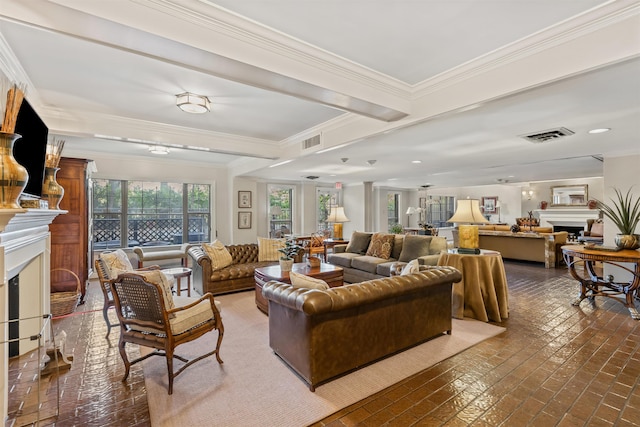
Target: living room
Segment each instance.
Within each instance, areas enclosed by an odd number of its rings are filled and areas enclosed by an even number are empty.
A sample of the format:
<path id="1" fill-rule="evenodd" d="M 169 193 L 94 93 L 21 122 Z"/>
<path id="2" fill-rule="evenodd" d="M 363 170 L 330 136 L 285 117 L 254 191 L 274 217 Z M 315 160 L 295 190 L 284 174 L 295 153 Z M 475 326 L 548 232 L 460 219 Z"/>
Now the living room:
<path id="1" fill-rule="evenodd" d="M 551 204 L 551 186 L 588 185 L 588 199 L 608 200 L 615 189 L 640 188 L 638 138 L 639 9 L 633 1 L 572 3 L 558 7 L 527 4 L 526 9 L 501 11 L 502 4 L 481 1 L 483 7 L 464 9 L 465 28 L 480 35 L 477 49 L 467 43 L 467 37 L 446 38 L 448 22 L 460 22 L 455 10 L 437 10 L 448 19 L 435 19 L 438 13 L 417 9 L 413 15 L 426 22 L 410 20 L 407 9 L 392 28 L 411 27 L 404 40 L 397 31 L 384 31 L 385 8 L 370 6 L 369 21 L 358 19 L 358 2 L 349 2 L 344 14 L 361 28 L 362 39 L 377 41 L 363 45 L 352 38 L 352 25 L 299 29 L 291 24 L 308 21 L 307 12 L 283 1 L 269 2 L 269 8 L 256 2 L 122 2 L 122 10 L 106 10 L 105 2 L 43 1 L 32 3 L 7 0 L 0 15 L 0 74 L 27 85 L 27 99 L 47 124 L 50 134 L 66 140 L 63 156 L 94 161 L 93 179 L 206 184 L 212 186 L 210 236 L 226 244 L 253 243 L 270 232 L 269 186 L 282 184 L 293 188 L 292 234 L 303 235 L 318 231 L 318 189 L 335 190 L 349 220 L 342 225 L 347 239 L 355 231 L 389 231 L 388 194 L 398 194 L 397 222 L 406 227 L 417 227 L 421 215 L 405 213 L 424 198 L 444 196 L 460 199 L 495 198 L 500 206 L 489 222 L 511 224 L 531 211 L 539 219 L 543 200 Z M 206 114 L 189 114 L 177 108 L 180 93 L 193 91 L 210 97 Z M 573 133 L 534 144 L 522 136 L 567 127 Z M 616 227 L 605 218 L 604 243 L 612 246 Z M 319 23 L 329 26 L 329 12 L 313 4 Z M 251 194 L 251 207 L 239 207 L 239 192 Z M 516 264 L 533 277 L 552 274 Z M 280 23 L 269 9 L 289 11 Z M 149 153 L 156 145 L 169 151 L 163 156 Z M 239 213 L 249 214 L 249 227 L 240 224 Z M 439 234 L 452 241 L 451 230 L 441 226 Z M 603 134 L 588 133 L 596 128 L 611 128 Z M 427 48 L 424 40 L 439 40 Z"/>

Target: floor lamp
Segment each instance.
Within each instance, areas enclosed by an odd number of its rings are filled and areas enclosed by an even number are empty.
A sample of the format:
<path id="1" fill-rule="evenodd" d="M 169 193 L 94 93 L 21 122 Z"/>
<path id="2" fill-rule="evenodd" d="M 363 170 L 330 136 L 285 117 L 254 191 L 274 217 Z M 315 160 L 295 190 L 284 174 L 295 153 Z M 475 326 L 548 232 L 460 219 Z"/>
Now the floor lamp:
<path id="1" fill-rule="evenodd" d="M 447 222 L 455 223 L 459 223 L 458 228 L 458 244 L 459 252 L 480 253 L 479 246 L 479 230 L 477 224 L 488 223 L 487 219 L 485 218 L 480 210 L 479 200 L 475 199 L 464 199 L 457 201 L 457 207 L 455 213 Z"/>
<path id="2" fill-rule="evenodd" d="M 332 207 L 326 222 L 333 223 L 333 238 L 336 239 L 342 240 L 343 236 L 342 232 L 343 228 L 342 223 L 349 221 L 344 212 L 344 207 Z"/>

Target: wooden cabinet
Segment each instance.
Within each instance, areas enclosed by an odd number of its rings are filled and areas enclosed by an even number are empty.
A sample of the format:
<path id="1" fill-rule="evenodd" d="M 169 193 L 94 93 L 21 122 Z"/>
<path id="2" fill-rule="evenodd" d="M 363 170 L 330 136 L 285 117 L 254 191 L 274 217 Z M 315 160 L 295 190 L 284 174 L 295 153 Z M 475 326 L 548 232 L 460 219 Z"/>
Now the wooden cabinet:
<path id="1" fill-rule="evenodd" d="M 81 282 L 82 301 L 84 300 L 89 272 L 88 259 L 88 246 L 89 234 L 88 165 L 91 160 L 71 158 L 61 158 L 57 175 L 57 181 L 64 189 L 64 196 L 58 208 L 68 211 L 68 213 L 57 216 L 50 226 L 51 238 L 51 292 L 74 290 L 77 286 L 77 281 L 73 275 L 61 269 L 69 270 L 77 275 Z"/>

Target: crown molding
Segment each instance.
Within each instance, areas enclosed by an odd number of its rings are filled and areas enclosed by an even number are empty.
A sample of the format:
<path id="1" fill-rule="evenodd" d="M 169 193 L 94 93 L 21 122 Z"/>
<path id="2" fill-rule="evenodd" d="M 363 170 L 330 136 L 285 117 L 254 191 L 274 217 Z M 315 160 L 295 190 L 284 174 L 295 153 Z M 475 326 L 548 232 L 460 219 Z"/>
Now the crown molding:
<path id="1" fill-rule="evenodd" d="M 599 7 L 594 8 L 581 14 L 495 50 L 473 60 L 417 84 L 412 91 L 412 99 L 417 100 L 437 91 L 460 83 L 499 68 L 504 67 L 553 48 L 559 47 L 603 29 L 621 23 L 630 18 L 640 15 L 640 5 L 637 1 L 629 0 L 620 0 L 618 1 L 611 1 Z"/>

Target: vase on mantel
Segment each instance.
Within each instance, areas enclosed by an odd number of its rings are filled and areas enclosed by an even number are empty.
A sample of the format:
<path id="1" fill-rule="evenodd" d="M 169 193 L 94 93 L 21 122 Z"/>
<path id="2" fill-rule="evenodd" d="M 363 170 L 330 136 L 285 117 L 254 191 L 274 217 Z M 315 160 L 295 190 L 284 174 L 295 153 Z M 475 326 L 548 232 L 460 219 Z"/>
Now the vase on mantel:
<path id="1" fill-rule="evenodd" d="M 49 209 L 59 209 L 59 205 L 63 197 L 64 193 L 64 189 L 61 185 L 57 183 L 56 178 L 57 172 L 61 169 L 50 167 L 46 167 L 43 185 L 42 194 L 43 199 L 47 200 Z"/>
<path id="2" fill-rule="evenodd" d="M 0 209 L 20 209 L 19 198 L 27 183 L 29 175 L 26 169 L 15 160 L 13 153 L 13 149 L 15 141 L 22 137 L 21 135 L 13 133 L 0 132 Z"/>

